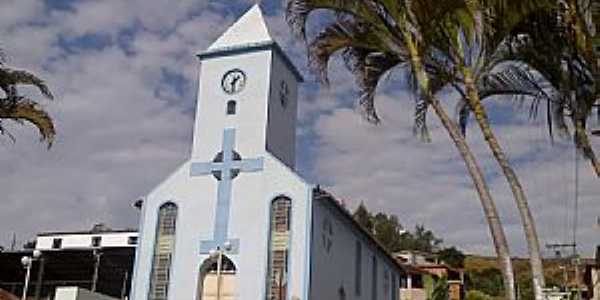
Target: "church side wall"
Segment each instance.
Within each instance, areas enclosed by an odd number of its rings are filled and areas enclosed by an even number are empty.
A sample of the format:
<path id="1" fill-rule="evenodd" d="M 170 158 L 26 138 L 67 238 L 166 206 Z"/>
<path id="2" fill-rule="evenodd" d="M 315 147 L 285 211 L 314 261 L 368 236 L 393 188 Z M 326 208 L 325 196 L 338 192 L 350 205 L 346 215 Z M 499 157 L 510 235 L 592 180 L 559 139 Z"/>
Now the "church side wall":
<path id="1" fill-rule="evenodd" d="M 267 149 L 289 167 L 293 168 L 295 164 L 296 128 L 297 126 L 297 107 L 298 85 L 294 75 L 279 55 L 275 53 L 272 57 L 273 63 L 271 78 L 271 85 L 267 129 Z M 288 95 L 282 95 L 284 81 L 287 86 Z"/>
<path id="2" fill-rule="evenodd" d="M 397 288 L 394 292 L 392 287 L 397 286 L 392 284 L 392 278 L 400 279 L 401 272 L 389 257 L 380 250 L 344 217 L 339 210 L 326 200 L 316 199 L 313 202 L 312 222 L 311 273 L 311 289 L 310 300 L 326 299 L 331 300 L 352 300 L 356 299 L 371 300 L 390 300 L 399 298 L 392 298 L 392 292 L 398 293 Z M 376 297 L 373 298 L 373 284 L 376 288 Z M 357 267 L 360 263 L 359 271 L 360 276 L 357 276 Z M 375 271 L 377 274 L 376 281 L 373 275 Z M 357 279 L 359 279 L 359 287 L 357 291 Z M 377 266 L 375 270 L 373 267 L 373 261 Z M 360 252 L 360 258 L 356 257 Z M 358 246 L 361 250 L 357 251 Z"/>

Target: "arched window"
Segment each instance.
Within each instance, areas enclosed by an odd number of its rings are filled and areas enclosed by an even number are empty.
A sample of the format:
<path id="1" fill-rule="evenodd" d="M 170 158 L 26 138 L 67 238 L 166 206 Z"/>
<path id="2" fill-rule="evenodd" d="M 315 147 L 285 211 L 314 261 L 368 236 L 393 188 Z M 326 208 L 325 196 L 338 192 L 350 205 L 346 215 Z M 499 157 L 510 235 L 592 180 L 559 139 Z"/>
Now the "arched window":
<path id="1" fill-rule="evenodd" d="M 173 203 L 166 203 L 159 208 L 159 213 L 158 220 L 152 265 L 151 275 L 150 279 L 149 300 L 167 300 L 168 296 L 168 290 L 170 275 L 170 270 L 175 244 L 176 223 L 177 211 L 177 206 Z"/>
<path id="2" fill-rule="evenodd" d="M 271 207 L 269 249 L 269 260 L 267 276 L 267 300 L 282 300 L 287 299 L 287 290 L 289 257 L 288 256 L 289 250 L 291 215 L 291 199 L 284 197 L 279 197 L 272 201 Z"/>
<path id="3" fill-rule="evenodd" d="M 237 101 L 231 100 L 227 102 L 227 115 L 235 115 L 236 113 L 236 109 L 237 105 L 236 102 Z"/>

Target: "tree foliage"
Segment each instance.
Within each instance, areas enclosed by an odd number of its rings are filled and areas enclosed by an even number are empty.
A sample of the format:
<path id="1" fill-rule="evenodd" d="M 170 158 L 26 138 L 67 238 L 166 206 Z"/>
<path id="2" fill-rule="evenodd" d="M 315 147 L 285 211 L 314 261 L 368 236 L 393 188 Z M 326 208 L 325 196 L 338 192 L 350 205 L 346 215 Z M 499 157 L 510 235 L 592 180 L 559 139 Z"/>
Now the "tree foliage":
<path id="1" fill-rule="evenodd" d="M 466 294 L 466 300 L 492 300 L 492 297 L 480 291 L 474 290 L 472 291 L 468 291 Z"/>
<path id="2" fill-rule="evenodd" d="M 380 212 L 375 214 L 368 211 L 368 210 L 362 202 L 356 209 L 353 214 L 354 219 L 364 228 L 370 232 L 379 242 L 391 252 L 397 252 L 407 250 L 421 251 L 431 253 L 437 251 L 440 247 L 443 241 L 442 239 L 437 237 L 432 231 L 427 229 L 422 225 L 417 225 L 413 231 L 405 231 L 397 216 L 392 214 L 387 214 Z"/>
<path id="3" fill-rule="evenodd" d="M 449 285 L 446 277 L 444 276 L 443 276 L 436 280 L 434 284 L 430 299 L 428 300 L 448 300 L 449 298 Z"/>
<path id="4" fill-rule="evenodd" d="M 50 116 L 43 108 L 41 108 L 38 102 L 30 98 L 19 93 L 18 86 L 32 86 L 38 89 L 45 98 L 52 100 L 53 96 L 45 82 L 34 74 L 28 71 L 15 69 L 7 66 L 4 55 L 0 55 L 0 89 L 4 95 L 0 95 L 0 134 L 8 136 L 13 142 L 16 138 L 8 131 L 5 125 L 5 121 L 12 121 L 18 124 L 30 123 L 38 129 L 41 141 L 46 142 L 49 148 L 52 146 L 56 133 L 53 119 Z"/>
<path id="5" fill-rule="evenodd" d="M 471 290 L 475 290 L 486 294 L 487 295 L 496 297 L 497 296 L 502 296 L 503 290 L 502 273 L 496 268 L 487 268 L 480 271 L 475 270 L 471 270 L 465 273 L 465 281 L 466 289 Z"/>
<path id="6" fill-rule="evenodd" d="M 464 262 L 466 257 L 464 253 L 454 247 L 448 247 L 450 248 L 445 248 L 441 250 L 437 253 L 439 259 L 451 267 L 460 269 L 464 268 Z"/>

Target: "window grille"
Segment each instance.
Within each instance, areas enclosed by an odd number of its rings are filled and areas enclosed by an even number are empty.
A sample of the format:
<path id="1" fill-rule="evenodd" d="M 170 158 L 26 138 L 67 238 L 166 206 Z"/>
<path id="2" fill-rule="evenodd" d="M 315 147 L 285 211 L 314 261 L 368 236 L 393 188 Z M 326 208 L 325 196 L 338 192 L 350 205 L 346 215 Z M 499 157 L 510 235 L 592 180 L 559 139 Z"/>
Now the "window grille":
<path id="1" fill-rule="evenodd" d="M 372 299 L 375 300 L 377 299 L 378 290 L 378 274 L 377 259 L 375 255 L 373 255 L 372 260 Z"/>
<path id="2" fill-rule="evenodd" d="M 282 300 L 287 299 L 287 282 L 289 258 L 288 256 L 289 248 L 289 236 L 291 221 L 291 200 L 284 197 L 279 197 L 272 202 L 271 207 L 271 217 L 269 249 L 269 258 L 267 288 L 267 300 Z"/>
<path id="3" fill-rule="evenodd" d="M 392 272 L 392 289 L 391 300 L 398 300 L 398 295 L 399 291 L 398 284 L 398 279 L 396 273 Z"/>
<path id="4" fill-rule="evenodd" d="M 177 206 L 172 203 L 167 203 L 160 207 L 158 221 L 151 274 L 149 295 L 148 300 L 167 300 L 168 294 L 168 288 L 170 276 L 170 271 L 175 243 L 176 222 L 177 212 Z"/>
<path id="5" fill-rule="evenodd" d="M 360 241 L 356 241 L 355 265 L 355 294 L 359 297 L 361 293 L 362 271 L 362 245 Z"/>

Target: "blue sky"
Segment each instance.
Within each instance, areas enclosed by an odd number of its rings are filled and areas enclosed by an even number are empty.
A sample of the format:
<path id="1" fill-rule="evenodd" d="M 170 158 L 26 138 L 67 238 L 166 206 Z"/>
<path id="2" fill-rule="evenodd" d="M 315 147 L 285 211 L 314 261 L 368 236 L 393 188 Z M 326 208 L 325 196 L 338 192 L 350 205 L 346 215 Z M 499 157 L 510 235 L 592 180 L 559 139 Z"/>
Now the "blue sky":
<path id="1" fill-rule="evenodd" d="M 102 1 L 32 0 L 5 0 L 0 3 L 0 45 L 6 49 L 11 65 L 31 70 L 47 80 L 57 98 L 53 103 L 43 103 L 55 118 L 59 135 L 53 148 L 47 152 L 31 127 L 13 126 L 12 131 L 19 137 L 15 145 L 6 138 L 0 139 L 0 164 L 3 170 L 0 186 L 5 204 L 0 213 L 0 245 L 8 245 L 14 231 L 22 242 L 40 231 L 87 229 L 99 221 L 116 228 L 136 226 L 138 216 L 131 203 L 149 191 L 188 157 L 191 143 L 199 64 L 194 54 L 206 48 L 240 15 L 255 1 L 157 0 Z M 307 70 L 304 47 L 290 35 L 279 0 L 262 2 L 271 32 L 308 80 L 301 90 L 298 133 L 298 171 L 311 182 L 322 184 L 353 208 L 363 200 L 370 208 L 397 214 L 404 225 L 411 228 L 418 223 L 431 228 L 447 242 L 471 252 L 490 254 L 492 247 L 478 200 L 463 164 L 439 123 L 430 115 L 433 142 L 425 145 L 412 136 L 412 99 L 401 83 L 402 74 L 396 71 L 382 84 L 377 104 L 384 121 L 379 127 L 367 124 L 353 108 L 356 92 L 352 79 L 339 59 L 331 64 L 332 89 L 321 88 Z M 488 104 L 496 130 L 523 181 L 537 220 L 543 243 L 566 241 L 573 215 L 574 174 L 573 151 L 568 142 L 559 140 L 553 147 L 547 137 L 544 119 L 530 120 L 526 112 L 506 101 Z M 514 254 L 524 254 L 525 248 L 519 221 L 510 192 L 476 128 L 470 128 L 469 141 L 480 159 L 499 207 Z M 593 226 L 600 209 L 598 198 L 600 187 L 587 164 L 581 163 L 580 236 L 584 253 L 591 254 L 600 236 L 600 229 Z M 455 95 L 443 96 L 451 113 Z M 34 90 L 22 89 L 37 98 Z M 600 141 L 595 140 L 595 147 L 600 150 Z M 311 23 L 324 21 L 313 18 Z"/>

